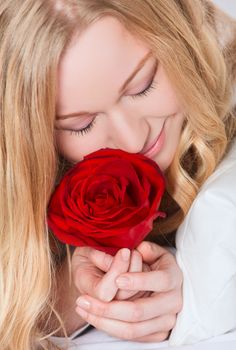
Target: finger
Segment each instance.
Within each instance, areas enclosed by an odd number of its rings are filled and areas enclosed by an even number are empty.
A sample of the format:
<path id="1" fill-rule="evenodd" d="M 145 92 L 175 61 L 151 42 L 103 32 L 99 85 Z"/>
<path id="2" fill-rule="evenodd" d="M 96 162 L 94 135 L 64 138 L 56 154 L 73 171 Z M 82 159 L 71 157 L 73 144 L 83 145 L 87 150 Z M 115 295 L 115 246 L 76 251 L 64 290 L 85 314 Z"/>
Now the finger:
<path id="1" fill-rule="evenodd" d="M 81 259 L 82 260 L 86 258 L 93 263 L 96 267 L 105 272 L 107 272 L 112 264 L 113 258 L 111 255 L 107 254 L 104 252 L 94 249 L 90 247 L 77 247 L 74 252 L 73 255 L 73 259 L 79 263 L 81 263 Z"/>
<path id="2" fill-rule="evenodd" d="M 158 332 L 167 332 L 172 329 L 175 323 L 176 318 L 172 315 L 167 315 L 144 321 L 135 323 L 124 322 L 117 320 L 99 317 L 84 310 L 77 306 L 76 311 L 85 321 L 92 325 L 96 328 L 105 332 L 115 337 L 128 340 L 133 340 L 139 338 Z"/>
<path id="3" fill-rule="evenodd" d="M 117 301 L 115 300 L 108 303 L 98 300 L 87 295 L 80 296 L 77 300 L 77 305 L 81 308 L 88 312 L 100 317 L 119 320 L 133 323 L 143 321 L 162 316 L 166 314 L 177 314 L 181 309 L 182 298 L 180 291 L 176 292 L 171 292 L 158 294 L 154 294 L 150 297 L 137 299 L 133 301 Z"/>
<path id="4" fill-rule="evenodd" d="M 177 263 L 174 255 L 164 248 L 157 245 L 157 244 L 149 242 L 143 242 L 136 248 L 142 255 L 143 261 L 149 264 L 152 270 L 162 270 L 168 273 L 170 283 L 172 280 L 172 287 L 175 288 L 181 287 L 183 280 L 183 275 Z"/>
<path id="5" fill-rule="evenodd" d="M 100 270 L 95 267 L 91 261 L 93 256 L 97 253 L 94 249 L 87 247 L 76 249 L 73 256 L 72 272 L 74 277 L 75 284 L 81 294 L 88 294 L 95 297 L 105 301 L 109 301 L 113 299 L 116 294 L 118 289 L 115 283 L 115 278 L 122 273 L 128 271 L 129 265 L 130 251 L 126 248 L 118 251 L 116 255 L 113 259 L 110 268 L 106 274 L 105 274 Z"/>
<path id="6" fill-rule="evenodd" d="M 118 289 L 118 288 L 115 282 L 118 276 L 123 273 L 128 271 L 130 263 L 130 250 L 126 248 L 125 248 L 118 251 L 113 260 L 110 268 L 108 271 L 99 282 L 96 287 L 96 295 L 98 299 L 105 301 L 109 301 L 113 299 L 117 293 Z"/>
<path id="7" fill-rule="evenodd" d="M 115 298 L 117 300 L 129 300 L 131 301 L 139 298 L 146 297 L 150 296 L 151 292 L 143 291 L 131 291 L 119 290 Z M 144 271 L 146 272 L 151 270 L 149 265 L 142 263 L 142 269 L 143 273 Z M 130 294 L 125 294 L 128 293 Z M 132 293 L 134 294 L 131 294 Z"/>
<path id="8" fill-rule="evenodd" d="M 88 293 L 96 298 L 96 287 L 103 276 L 103 272 L 95 267 L 91 262 L 89 257 L 91 256 L 93 249 L 88 247 L 80 247 L 76 248 L 73 254 L 71 267 L 73 278 L 74 283 L 78 290 L 79 294 L 86 294 Z"/>
<path id="9" fill-rule="evenodd" d="M 142 270 L 142 257 L 140 253 L 138 251 L 134 250 L 131 253 L 131 258 L 130 263 L 129 272 L 141 272 Z M 137 292 L 137 291 L 119 290 L 116 295 L 116 300 L 125 300 L 130 298 L 134 296 Z"/>
<path id="10" fill-rule="evenodd" d="M 156 244 L 151 242 L 144 241 L 136 248 L 140 253 L 142 255 L 143 261 L 149 264 L 152 264 L 163 255 L 168 253 L 168 251 L 162 247 Z"/>
<path id="11" fill-rule="evenodd" d="M 151 292 L 147 291 L 133 291 L 119 290 L 117 294 L 115 299 L 118 300 L 132 300 L 130 301 L 140 298 L 150 296 Z M 148 264 L 142 263 L 142 271 L 145 272 L 150 271 L 150 268 Z M 132 292 L 133 294 L 133 295 L 131 294 Z M 128 293 L 130 294 L 125 294 Z"/>
<path id="12" fill-rule="evenodd" d="M 94 264 L 97 267 L 104 272 L 107 272 L 110 268 L 113 261 L 113 257 L 110 255 L 104 252 L 99 251 L 97 250 L 93 250 L 91 253 L 91 260 Z"/>
<path id="13" fill-rule="evenodd" d="M 141 272 L 142 270 L 142 257 L 140 253 L 138 251 L 134 250 L 135 251 L 132 251 L 131 255 L 131 259 L 130 263 L 129 272 Z"/>
<path id="14" fill-rule="evenodd" d="M 144 291 L 163 292 L 170 291 L 176 287 L 176 282 L 173 278 L 171 273 L 167 270 L 158 270 L 160 271 L 155 271 L 136 273 L 126 273 L 118 277 L 116 281 L 117 286 L 121 289 L 127 290 Z"/>
<path id="15" fill-rule="evenodd" d="M 140 291 L 138 292 L 137 292 L 132 296 L 126 299 L 124 299 L 122 300 L 133 301 L 140 298 L 148 297 L 153 293 L 151 292 L 144 291 Z M 117 300 L 116 298 L 113 300 Z"/>
<path id="16" fill-rule="evenodd" d="M 133 341 L 138 342 L 146 342 L 144 343 L 151 342 L 162 342 L 168 339 L 170 334 L 170 331 L 165 331 L 167 332 L 159 332 L 142 337 L 134 339 L 133 340 Z"/>

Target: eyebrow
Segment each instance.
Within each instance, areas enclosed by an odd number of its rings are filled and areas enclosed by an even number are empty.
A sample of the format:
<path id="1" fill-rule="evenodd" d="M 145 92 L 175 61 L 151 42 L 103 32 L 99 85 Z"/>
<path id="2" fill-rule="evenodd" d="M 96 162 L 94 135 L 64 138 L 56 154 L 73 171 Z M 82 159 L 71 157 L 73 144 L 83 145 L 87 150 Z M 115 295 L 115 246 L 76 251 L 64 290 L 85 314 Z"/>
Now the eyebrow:
<path id="1" fill-rule="evenodd" d="M 138 64 L 132 73 L 126 80 L 119 90 L 119 94 L 120 94 L 125 90 L 127 86 L 134 78 L 137 74 L 143 67 L 150 57 L 152 57 L 152 53 L 150 50 L 142 59 Z M 56 119 L 65 119 L 75 117 L 96 114 L 86 111 L 83 111 L 79 112 L 74 112 L 69 114 L 63 115 L 56 115 Z"/>

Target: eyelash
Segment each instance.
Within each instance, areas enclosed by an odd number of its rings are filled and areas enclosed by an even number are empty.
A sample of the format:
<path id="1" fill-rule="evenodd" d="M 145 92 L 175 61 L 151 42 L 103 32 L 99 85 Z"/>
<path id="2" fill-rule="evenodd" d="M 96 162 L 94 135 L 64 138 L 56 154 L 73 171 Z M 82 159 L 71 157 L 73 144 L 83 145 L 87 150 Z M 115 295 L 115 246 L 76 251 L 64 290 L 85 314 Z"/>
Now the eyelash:
<path id="1" fill-rule="evenodd" d="M 95 123 L 95 117 L 85 128 L 77 130 L 76 129 L 74 130 L 70 130 L 71 135 L 83 135 L 89 132 L 93 127 Z"/>
<path id="2" fill-rule="evenodd" d="M 129 95 L 130 98 L 135 99 L 140 97 L 147 96 L 150 92 L 151 90 L 155 89 L 156 85 L 153 80 L 152 80 L 148 87 L 147 87 L 142 91 L 134 95 Z M 78 136 L 84 135 L 90 131 L 93 127 L 95 123 L 95 117 L 92 122 L 85 127 L 85 128 L 77 130 L 70 130 L 71 135 L 80 135 Z"/>
<path id="3" fill-rule="evenodd" d="M 155 89 L 156 85 L 154 81 L 152 80 L 148 87 L 147 87 L 142 91 L 136 94 L 128 96 L 131 97 L 133 99 L 135 99 L 139 97 L 147 96 L 151 90 Z"/>

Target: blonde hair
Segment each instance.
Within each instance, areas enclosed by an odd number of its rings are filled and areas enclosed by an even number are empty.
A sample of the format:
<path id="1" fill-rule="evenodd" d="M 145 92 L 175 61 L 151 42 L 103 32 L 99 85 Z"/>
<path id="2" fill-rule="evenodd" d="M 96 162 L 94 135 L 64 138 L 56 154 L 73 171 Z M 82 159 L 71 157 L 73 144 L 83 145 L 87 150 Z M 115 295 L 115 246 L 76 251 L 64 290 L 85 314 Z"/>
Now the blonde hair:
<path id="1" fill-rule="evenodd" d="M 115 16 L 133 33 L 149 44 L 154 54 L 164 67 L 177 91 L 185 110 L 186 118 L 179 146 L 172 164 L 167 172 L 168 192 L 178 206 L 178 210 L 161 227 L 162 232 L 169 232 L 177 227 L 187 212 L 200 187 L 213 171 L 226 152 L 235 134 L 236 125 L 233 113 L 232 94 L 236 76 L 236 52 L 235 43 L 236 27 L 235 22 L 215 8 L 210 1 L 174 0 L 27 0 L 23 1 L 3 0 L 0 5 L 0 116 L 1 120 L 0 157 L 1 170 L 0 177 L 1 198 L 0 269 L 0 350 L 12 350 L 49 349 L 51 343 L 46 341 L 49 331 L 42 328 L 40 320 L 46 325 L 53 312 L 62 323 L 54 308 L 55 292 L 56 268 L 50 244 L 46 221 L 47 204 L 60 168 L 54 140 L 54 127 L 57 81 L 57 69 L 60 58 L 74 35 L 79 33 L 91 23 L 106 15 Z M 217 26 L 220 21 L 225 21 L 225 25 L 230 25 L 233 34 L 224 48 L 218 37 L 219 33 Z"/>

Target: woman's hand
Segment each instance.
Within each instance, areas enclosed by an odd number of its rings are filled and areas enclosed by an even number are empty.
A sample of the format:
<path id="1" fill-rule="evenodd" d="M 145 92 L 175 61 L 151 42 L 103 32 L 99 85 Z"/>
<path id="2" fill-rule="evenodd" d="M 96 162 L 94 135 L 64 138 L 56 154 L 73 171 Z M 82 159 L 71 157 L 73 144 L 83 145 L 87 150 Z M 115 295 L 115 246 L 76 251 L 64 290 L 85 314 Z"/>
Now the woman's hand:
<path id="1" fill-rule="evenodd" d="M 135 300 L 122 301 L 112 300 L 111 293 L 107 292 L 110 297 L 107 301 L 100 300 L 88 293 L 78 298 L 76 310 L 80 316 L 95 327 L 106 332 L 111 335 L 124 339 L 149 342 L 162 341 L 167 338 L 176 321 L 176 314 L 182 309 L 182 294 L 181 290 L 182 282 L 182 274 L 177 264 L 173 255 L 163 248 L 153 243 L 143 242 L 137 249 L 143 260 L 150 268 L 149 272 L 123 272 L 113 274 L 114 279 L 112 287 L 107 284 L 106 289 L 114 291 L 118 288 L 124 291 L 134 292 L 145 291 L 153 292 L 149 297 L 134 298 Z M 117 269 L 120 264 L 116 264 L 122 251 L 119 251 L 114 259 L 104 258 L 111 261 L 110 268 L 105 276 L 111 273 L 112 268 Z M 128 270 L 128 266 L 123 265 L 124 270 Z M 104 288 L 105 284 L 100 284 L 100 289 Z"/>
<path id="2" fill-rule="evenodd" d="M 131 252 L 127 249 L 123 249 L 119 250 L 115 257 L 113 257 L 100 251 L 87 247 L 83 247 L 81 248 L 76 248 L 73 254 L 72 261 L 72 273 L 74 282 L 80 294 L 87 294 L 103 301 L 109 301 L 113 299 L 120 300 L 134 298 L 138 296 L 142 296 L 148 293 L 125 290 L 118 290 L 118 287 L 115 281 L 118 276 L 123 273 L 128 271 L 131 272 L 149 271 L 149 267 L 143 263 L 141 254 L 135 250 Z"/>

